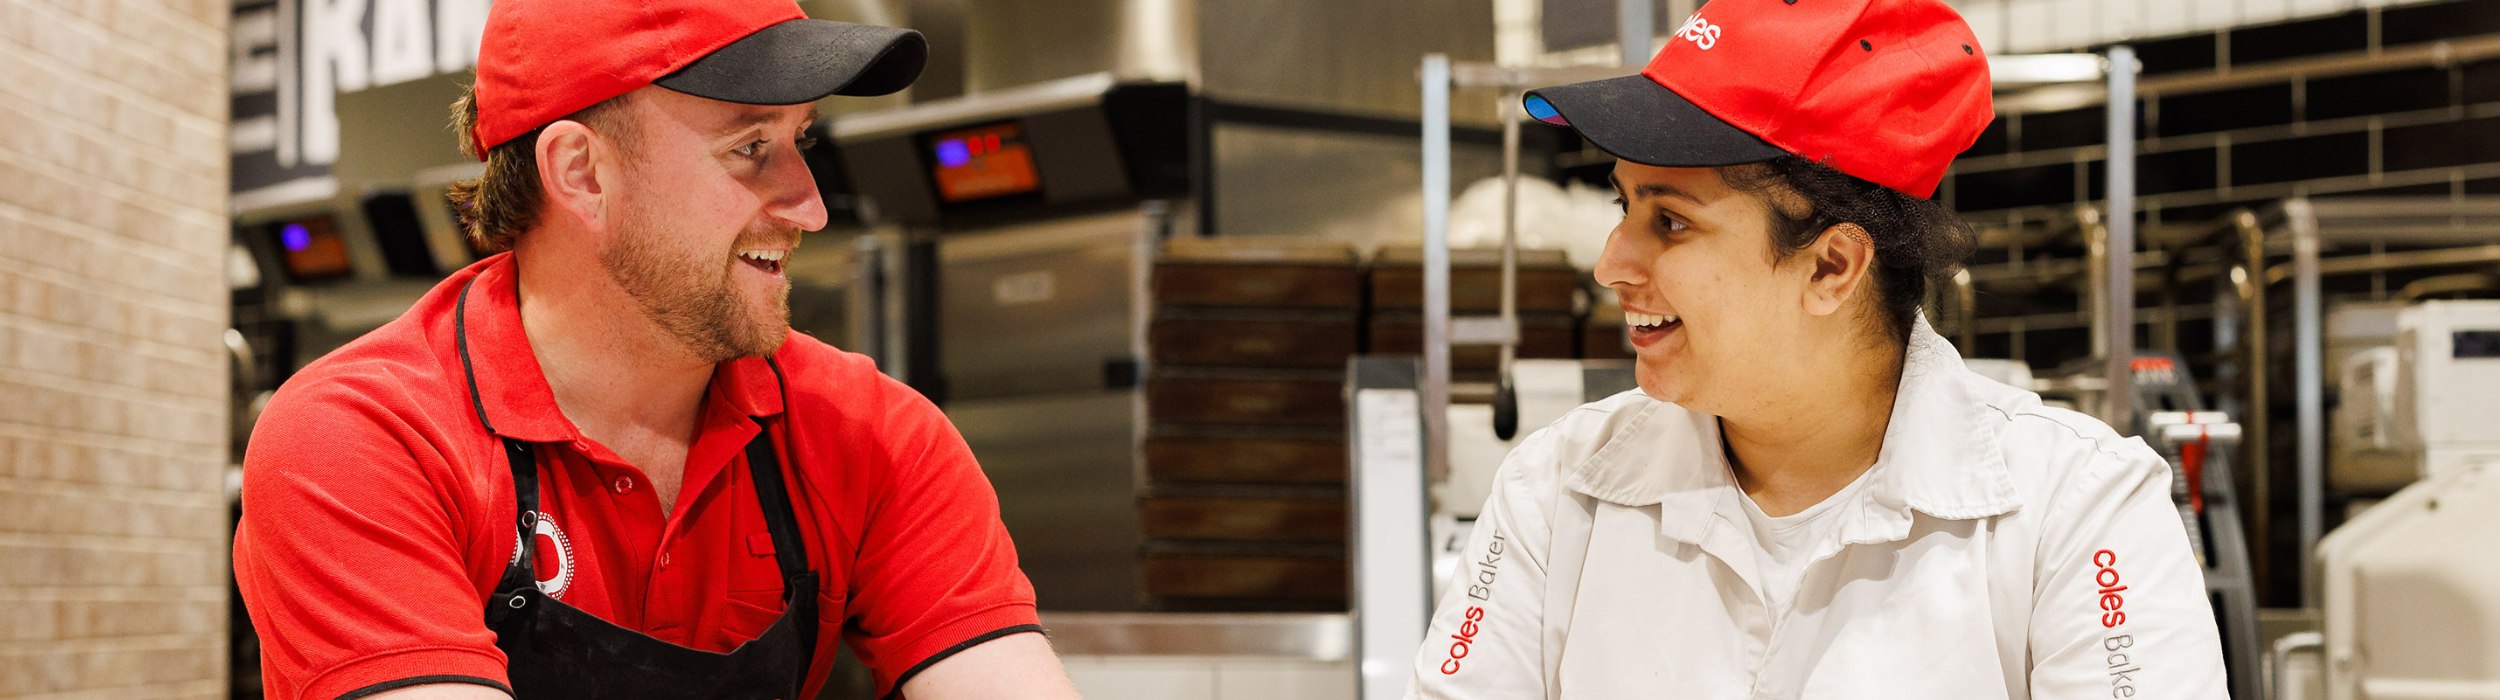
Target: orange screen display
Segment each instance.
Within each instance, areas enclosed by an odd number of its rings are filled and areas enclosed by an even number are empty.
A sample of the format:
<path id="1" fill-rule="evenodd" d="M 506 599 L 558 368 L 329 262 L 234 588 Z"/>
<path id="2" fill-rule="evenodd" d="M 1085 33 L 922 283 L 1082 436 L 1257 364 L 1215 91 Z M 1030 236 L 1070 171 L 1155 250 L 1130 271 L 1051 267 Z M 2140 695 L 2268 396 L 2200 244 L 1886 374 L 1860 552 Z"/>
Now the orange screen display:
<path id="1" fill-rule="evenodd" d="M 335 219 L 329 216 L 318 216 L 279 223 L 273 227 L 278 239 L 285 268 L 289 276 L 298 282 L 348 276 L 352 271 L 349 255 Z"/>
<path id="2" fill-rule="evenodd" d="M 933 157 L 935 183 L 941 199 L 948 203 L 958 203 L 1040 191 L 1040 183 L 1031 150 L 1022 137 L 1020 124 L 1009 122 L 937 134 L 929 142 Z"/>

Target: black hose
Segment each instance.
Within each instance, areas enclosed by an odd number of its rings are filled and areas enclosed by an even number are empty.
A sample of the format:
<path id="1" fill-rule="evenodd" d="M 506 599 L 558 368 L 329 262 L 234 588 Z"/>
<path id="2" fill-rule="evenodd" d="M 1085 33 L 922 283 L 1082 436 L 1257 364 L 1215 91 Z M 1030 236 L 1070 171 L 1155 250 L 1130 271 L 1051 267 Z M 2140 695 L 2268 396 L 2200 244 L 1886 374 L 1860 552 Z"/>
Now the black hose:
<path id="1" fill-rule="evenodd" d="M 1505 372 L 1500 379 L 1493 398 L 1493 430 L 1496 438 L 1508 442 L 1517 434 L 1519 422 L 1517 397 L 1509 374 Z"/>

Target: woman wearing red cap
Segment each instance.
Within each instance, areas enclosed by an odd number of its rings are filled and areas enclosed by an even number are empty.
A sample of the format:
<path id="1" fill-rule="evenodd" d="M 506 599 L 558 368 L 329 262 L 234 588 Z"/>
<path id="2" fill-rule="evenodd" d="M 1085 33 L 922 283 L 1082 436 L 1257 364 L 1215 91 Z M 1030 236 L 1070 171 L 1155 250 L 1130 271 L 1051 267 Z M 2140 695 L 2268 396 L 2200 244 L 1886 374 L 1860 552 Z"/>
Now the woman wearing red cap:
<path id="1" fill-rule="evenodd" d="M 1641 75 L 1531 91 L 1525 106 L 1537 119 L 1569 127 L 1620 159 L 1611 177 L 1625 207 L 1594 273 L 1619 295 L 1637 353 L 1638 390 L 1584 406 L 1522 442 L 1505 462 L 1418 659 L 1413 695 L 1428 698 L 2225 698 L 2218 637 L 2201 573 L 2174 505 L 2167 464 L 2140 441 L 1970 371 L 1918 313 L 1927 286 L 1956 270 L 1972 246 L 1969 228 L 1928 196 L 1992 117 L 1986 61 L 1965 23 L 1939 0 L 1718 0 L 1691 17 Z"/>

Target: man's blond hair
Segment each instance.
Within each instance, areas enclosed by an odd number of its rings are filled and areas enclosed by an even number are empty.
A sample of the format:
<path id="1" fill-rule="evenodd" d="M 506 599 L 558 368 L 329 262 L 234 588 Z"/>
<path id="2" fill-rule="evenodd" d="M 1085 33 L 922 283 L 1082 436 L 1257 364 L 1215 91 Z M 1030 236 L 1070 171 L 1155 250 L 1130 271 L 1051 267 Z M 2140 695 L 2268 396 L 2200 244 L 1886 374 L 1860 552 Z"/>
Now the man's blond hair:
<path id="1" fill-rule="evenodd" d="M 491 253 L 510 249 L 520 233 L 535 223 L 545 199 L 534 151 L 543 126 L 489 148 L 484 155 L 485 170 L 480 177 L 451 184 L 447 193 L 465 235 L 477 249 Z M 624 95 L 601 102 L 561 119 L 583 123 L 613 140 L 629 144 L 634 126 L 624 111 Z M 479 115 L 474 86 L 469 86 L 452 105 L 452 126 L 465 153 L 477 158 L 473 136 Z"/>

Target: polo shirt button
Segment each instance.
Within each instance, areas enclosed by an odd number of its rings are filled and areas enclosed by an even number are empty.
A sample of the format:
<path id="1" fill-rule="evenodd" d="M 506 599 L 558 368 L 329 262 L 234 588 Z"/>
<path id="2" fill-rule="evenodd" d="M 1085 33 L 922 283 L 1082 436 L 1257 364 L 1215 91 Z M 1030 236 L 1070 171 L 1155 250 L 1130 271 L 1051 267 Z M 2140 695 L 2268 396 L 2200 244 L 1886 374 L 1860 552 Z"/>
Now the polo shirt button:
<path id="1" fill-rule="evenodd" d="M 632 477 L 628 476 L 620 476 L 612 483 L 612 491 L 617 494 L 621 495 L 629 493 L 634 489 L 634 483 Z"/>
<path id="2" fill-rule="evenodd" d="M 663 553 L 659 556 L 658 563 L 660 567 L 665 568 L 669 566 L 671 560 L 670 555 L 666 553 Z"/>

